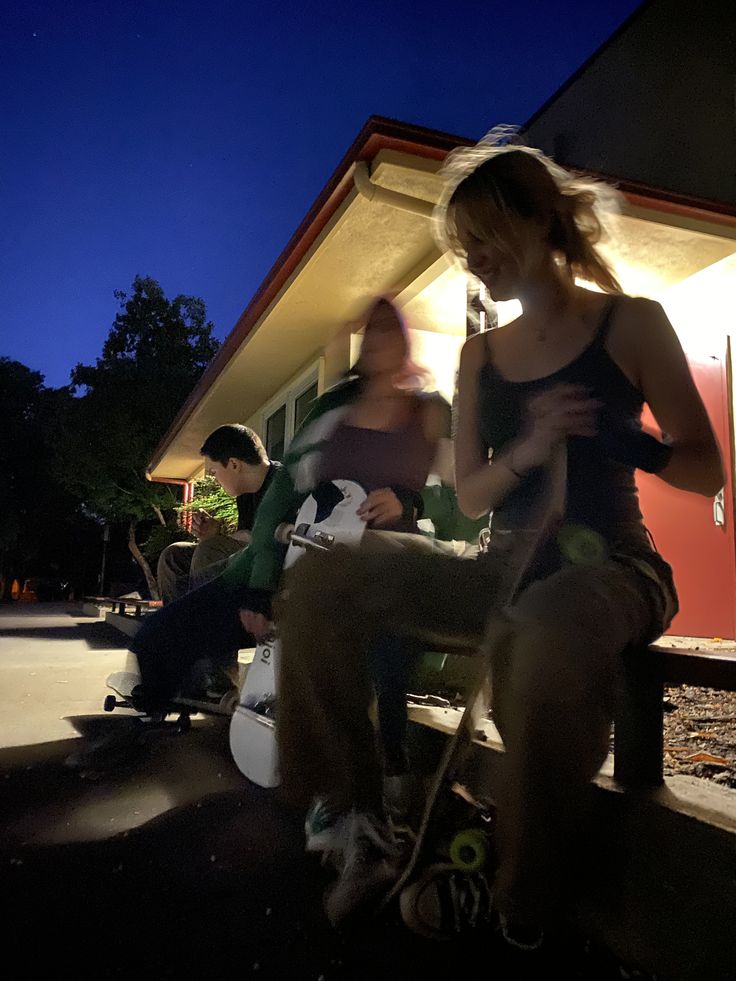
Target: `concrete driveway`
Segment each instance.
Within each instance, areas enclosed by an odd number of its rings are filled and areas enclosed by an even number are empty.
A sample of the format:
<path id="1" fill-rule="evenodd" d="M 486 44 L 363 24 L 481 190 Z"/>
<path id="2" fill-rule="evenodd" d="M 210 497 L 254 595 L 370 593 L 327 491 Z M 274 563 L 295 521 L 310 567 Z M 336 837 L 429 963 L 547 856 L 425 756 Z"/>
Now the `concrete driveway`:
<path id="1" fill-rule="evenodd" d="M 303 850 L 302 817 L 281 805 L 275 792 L 254 787 L 236 769 L 228 751 L 227 720 L 199 719 L 188 734 L 169 734 L 150 740 L 136 761 L 87 780 L 64 766 L 64 759 L 80 743 L 78 731 L 96 717 L 95 725 L 116 724 L 101 709 L 106 674 L 123 667 L 126 655 L 123 637 L 102 622 L 82 618 L 73 606 L 0 607 L 0 687 L 3 709 L 0 721 L 0 864 L 5 902 L 3 921 L 7 977 L 150 978 L 198 977 L 345 981 L 349 979 L 444 979 L 472 969 L 500 980 L 520 976 L 619 979 L 618 967 L 602 952 L 593 957 L 578 943 L 558 942 L 542 956 L 525 954 L 523 967 L 493 932 L 481 930 L 461 941 L 439 944 L 418 939 L 403 928 L 396 912 L 366 920 L 357 931 L 342 935 L 328 928 L 320 906 L 327 875 Z"/>

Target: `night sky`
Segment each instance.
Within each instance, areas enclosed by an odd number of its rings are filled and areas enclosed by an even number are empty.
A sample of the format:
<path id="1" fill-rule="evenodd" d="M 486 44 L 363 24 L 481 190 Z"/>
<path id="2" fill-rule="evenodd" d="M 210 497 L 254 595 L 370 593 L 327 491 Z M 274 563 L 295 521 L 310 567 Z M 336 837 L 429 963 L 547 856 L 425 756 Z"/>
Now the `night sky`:
<path id="1" fill-rule="evenodd" d="M 639 4 L 634 0 L 586 0 L 436 3 L 331 0 L 283 2 L 239 0 L 93 0 L 6 0 L 0 11 L 0 287 L 0 352 L 45 373 L 47 385 L 65 385 L 76 362 L 94 362 L 118 308 L 112 290 L 128 288 L 137 273 L 158 279 L 169 297 L 182 292 L 203 297 L 219 338 L 225 337 L 370 113 L 475 138 L 498 122 L 523 123 Z"/>

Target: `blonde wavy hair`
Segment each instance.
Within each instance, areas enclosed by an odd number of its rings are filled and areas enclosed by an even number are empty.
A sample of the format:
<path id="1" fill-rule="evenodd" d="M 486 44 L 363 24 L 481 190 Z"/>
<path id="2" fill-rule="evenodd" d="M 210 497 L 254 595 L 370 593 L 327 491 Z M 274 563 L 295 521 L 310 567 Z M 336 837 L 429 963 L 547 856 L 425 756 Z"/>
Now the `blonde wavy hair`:
<path id="1" fill-rule="evenodd" d="M 442 170 L 446 188 L 435 210 L 435 232 L 441 246 L 464 260 L 465 254 L 458 232 L 458 213 L 464 228 L 481 241 L 490 241 L 524 268 L 527 257 L 528 241 L 523 226 L 533 223 L 546 229 L 546 242 L 573 278 L 578 277 L 593 283 L 606 293 L 621 293 L 622 289 L 608 263 L 595 247 L 606 233 L 605 215 L 619 211 L 619 194 L 607 184 L 565 170 L 539 150 L 520 144 L 515 127 L 498 126 L 474 146 L 457 148 L 448 155 Z"/>

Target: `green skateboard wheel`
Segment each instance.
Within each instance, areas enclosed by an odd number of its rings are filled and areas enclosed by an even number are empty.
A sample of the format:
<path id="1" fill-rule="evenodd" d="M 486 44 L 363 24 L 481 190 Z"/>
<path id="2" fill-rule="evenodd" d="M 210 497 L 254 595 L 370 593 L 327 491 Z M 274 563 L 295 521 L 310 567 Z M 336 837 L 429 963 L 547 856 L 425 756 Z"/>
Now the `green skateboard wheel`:
<path id="1" fill-rule="evenodd" d="M 479 871 L 485 866 L 487 859 L 487 846 L 485 834 L 479 829 L 467 829 L 457 833 L 451 841 L 449 853 L 452 864 L 457 868 L 466 872 L 474 872 Z"/>
<path id="2" fill-rule="evenodd" d="M 573 524 L 567 524 L 561 528 L 557 536 L 557 542 L 564 557 L 572 563 L 581 565 L 594 564 L 605 560 L 608 555 L 608 547 L 604 538 L 597 532 L 585 526 Z"/>

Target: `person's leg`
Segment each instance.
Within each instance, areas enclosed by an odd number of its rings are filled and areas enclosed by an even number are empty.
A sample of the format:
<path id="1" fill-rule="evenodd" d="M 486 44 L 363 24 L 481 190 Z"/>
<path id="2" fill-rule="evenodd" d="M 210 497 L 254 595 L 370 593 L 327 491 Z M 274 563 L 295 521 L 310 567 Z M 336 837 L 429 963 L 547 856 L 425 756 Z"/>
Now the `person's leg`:
<path id="1" fill-rule="evenodd" d="M 493 648 L 492 684 L 494 717 L 505 743 L 505 792 L 499 803 L 499 848 L 501 860 L 494 897 L 501 913 L 516 924 L 539 923 L 554 917 L 574 881 L 575 842 L 586 828 L 585 817 L 592 791 L 591 782 L 606 757 L 622 654 L 629 645 L 648 642 L 663 629 L 661 604 L 651 583 L 623 564 L 611 560 L 598 566 L 573 566 L 528 587 L 510 613 L 513 632 Z"/>
<path id="2" fill-rule="evenodd" d="M 198 543 L 192 557 L 189 575 L 189 588 L 194 589 L 216 578 L 223 570 L 229 557 L 238 552 L 244 547 L 243 543 L 226 536 L 219 535 Z"/>
<path id="3" fill-rule="evenodd" d="M 367 532 L 361 550 L 334 549 L 328 554 L 307 553 L 285 576 L 284 602 L 277 619 L 282 649 L 278 717 L 279 748 L 282 791 L 291 802 L 306 806 L 314 797 L 327 800 L 335 829 L 340 828 L 341 873 L 326 897 L 325 910 L 334 924 L 385 890 L 396 874 L 396 846 L 383 814 L 382 775 L 375 733 L 368 714 L 373 688 L 367 653 L 379 636 L 412 637 L 418 630 L 424 638 L 464 637 L 471 643 L 481 642 L 485 618 L 483 597 L 492 596 L 496 578 L 488 565 L 438 555 L 430 547 L 419 551 L 400 539 L 418 536 L 372 536 Z"/>
<path id="4" fill-rule="evenodd" d="M 189 583 L 190 569 L 197 546 L 196 542 L 174 542 L 165 548 L 160 554 L 157 567 L 157 579 L 159 591 L 164 604 L 170 603 L 186 594 L 190 589 Z"/>
<path id="5" fill-rule="evenodd" d="M 379 729 L 383 753 L 384 775 L 388 777 L 400 776 L 408 772 L 408 761 L 406 753 L 406 737 L 408 718 L 406 698 L 410 683 L 422 650 L 422 644 L 413 638 L 381 634 L 369 651 L 369 664 L 377 702 Z M 456 542 L 445 542 L 418 536 L 414 542 L 402 538 L 403 546 L 423 553 L 429 551 L 469 560 L 477 559 L 479 552 L 478 547 Z"/>
<path id="6" fill-rule="evenodd" d="M 421 646 L 406 638 L 382 634 L 371 647 L 369 653 L 369 669 L 376 695 L 379 729 L 383 753 L 384 771 L 385 776 L 398 776 L 408 771 L 408 761 L 406 753 L 406 733 L 408 721 L 406 696 L 411 678 Z"/>
<path id="7" fill-rule="evenodd" d="M 232 651 L 255 644 L 254 640 L 243 628 L 239 618 L 241 598 L 228 591 L 220 579 L 216 579 L 156 612 L 145 617 L 140 629 L 130 644 L 130 650 L 137 655 L 146 699 L 154 707 L 164 707 L 187 681 L 196 662 L 206 658 L 221 666 L 228 663 Z"/>
<path id="8" fill-rule="evenodd" d="M 283 792 L 294 802 L 306 806 L 314 795 L 331 797 L 342 809 L 380 807 L 381 776 L 374 732 L 368 713 L 373 691 L 366 653 L 379 635 L 416 636 L 421 640 L 465 639 L 470 644 L 479 643 L 498 580 L 492 562 L 467 562 L 433 553 L 431 543 L 421 550 L 411 547 L 412 535 L 379 536 L 366 533 L 360 552 L 337 549 L 327 553 L 307 553 L 285 576 L 286 602 L 279 602 L 278 621 L 282 651 L 279 702 L 279 741 Z"/>

